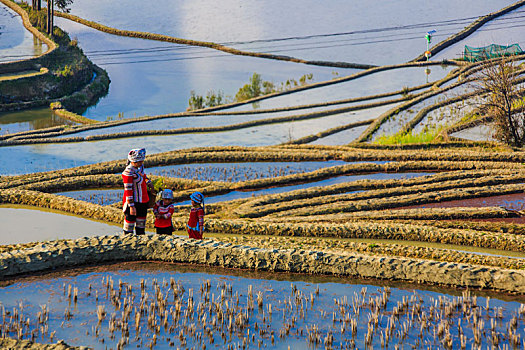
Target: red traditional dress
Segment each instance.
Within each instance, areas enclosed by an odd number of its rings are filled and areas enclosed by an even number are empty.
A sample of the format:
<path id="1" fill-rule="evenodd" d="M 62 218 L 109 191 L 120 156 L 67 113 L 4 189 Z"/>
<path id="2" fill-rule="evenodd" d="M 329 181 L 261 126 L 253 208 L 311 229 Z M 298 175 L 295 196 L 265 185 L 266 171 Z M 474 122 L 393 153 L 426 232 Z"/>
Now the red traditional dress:
<path id="1" fill-rule="evenodd" d="M 155 203 L 153 210 L 156 217 L 155 222 L 155 227 L 159 228 L 172 227 L 172 221 L 171 219 L 175 209 L 173 204 L 164 205 L 163 201 L 161 200 Z"/>
<path id="2" fill-rule="evenodd" d="M 144 172 L 144 167 L 136 168 L 130 163 L 125 169 L 122 175 L 124 186 L 123 209 L 124 211 L 127 206 L 132 206 L 136 203 L 148 203 L 149 199 L 147 191 L 147 178 Z"/>
<path id="3" fill-rule="evenodd" d="M 187 225 L 189 237 L 196 239 L 203 239 L 202 232 L 204 221 L 204 212 L 203 208 L 197 207 L 199 208 L 191 208 L 190 215 Z"/>

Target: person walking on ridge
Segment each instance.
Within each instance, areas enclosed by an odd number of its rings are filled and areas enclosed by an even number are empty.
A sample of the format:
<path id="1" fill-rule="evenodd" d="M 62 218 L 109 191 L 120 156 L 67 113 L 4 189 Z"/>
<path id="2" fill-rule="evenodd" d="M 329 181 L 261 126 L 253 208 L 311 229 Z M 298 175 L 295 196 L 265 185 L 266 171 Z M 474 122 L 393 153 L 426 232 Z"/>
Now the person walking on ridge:
<path id="1" fill-rule="evenodd" d="M 146 151 L 144 147 L 140 149 L 132 149 L 128 154 L 128 162 L 126 167 L 122 174 L 124 186 L 123 211 L 125 215 L 123 230 L 124 234 L 132 234 L 135 229 L 136 235 L 141 235 L 145 234 L 146 219 L 147 215 L 149 197 L 147 192 L 148 186 L 151 182 L 144 172 L 144 168 L 143 164 L 146 156 Z"/>

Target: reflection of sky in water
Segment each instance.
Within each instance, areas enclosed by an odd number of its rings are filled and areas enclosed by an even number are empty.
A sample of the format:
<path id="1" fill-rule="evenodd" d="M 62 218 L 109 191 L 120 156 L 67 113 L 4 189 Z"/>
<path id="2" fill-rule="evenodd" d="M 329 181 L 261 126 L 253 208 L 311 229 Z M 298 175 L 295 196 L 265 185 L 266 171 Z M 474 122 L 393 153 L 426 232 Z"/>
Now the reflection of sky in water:
<path id="1" fill-rule="evenodd" d="M 385 135 L 392 135 L 400 131 L 402 127 L 412 120 L 420 110 L 439 102 L 456 97 L 469 92 L 469 86 L 465 85 L 460 86 L 426 99 L 400 112 L 383 122 L 376 132 L 372 136 L 373 140 Z M 450 105 L 429 113 L 433 118 L 439 116 L 443 110 L 449 110 Z M 428 120 L 426 117 L 416 126 L 415 130 L 419 132 Z M 461 114 L 465 113 L 467 109 L 457 111 Z"/>
<path id="2" fill-rule="evenodd" d="M 370 119 L 380 114 L 387 106 L 364 111 L 359 111 L 315 119 L 281 124 L 275 124 L 217 133 L 199 133 L 179 135 L 126 138 L 104 141 L 63 144 L 48 144 L 16 146 L 3 148 L 4 152 L 0 152 L 0 175 L 16 174 L 59 169 L 111 160 L 123 159 L 130 149 L 139 147 L 145 147 L 149 154 L 164 152 L 168 150 L 180 149 L 201 146 L 222 146 L 231 145 L 254 146 L 274 145 L 287 141 L 291 138 L 296 139 L 334 127 L 362 120 Z"/>
<path id="3" fill-rule="evenodd" d="M 204 163 L 182 164 L 163 166 L 159 166 L 146 169 L 148 174 L 171 177 L 185 178 L 189 179 L 207 181 L 226 181 L 231 182 L 242 181 L 260 178 L 266 178 L 308 172 L 327 167 L 348 164 L 348 162 L 336 160 L 328 161 L 280 162 L 256 162 L 234 163 Z M 355 164 L 360 162 L 351 162 Z"/>
<path id="4" fill-rule="evenodd" d="M 226 194 L 206 198 L 204 203 L 214 203 L 236 199 L 271 194 L 288 192 L 290 191 L 320 186 L 326 186 L 343 183 L 365 179 L 375 180 L 388 179 L 410 178 L 429 175 L 433 173 L 425 173 L 421 172 L 419 173 L 378 173 L 359 175 L 340 176 L 318 181 L 295 185 L 268 188 L 252 191 L 233 191 Z M 188 205 L 192 203 L 188 200 L 183 202 L 175 203 L 178 205 Z"/>
<path id="5" fill-rule="evenodd" d="M 366 129 L 370 125 L 365 125 L 345 130 L 328 136 L 321 138 L 309 143 L 309 144 L 320 145 L 344 145 L 349 143 L 353 141 L 359 137 Z"/>
<path id="6" fill-rule="evenodd" d="M 276 53 L 309 59 L 381 64 L 397 63 L 413 59 L 426 49 L 425 32 L 431 29 L 439 30 L 435 37 L 436 42 L 455 32 L 459 31 L 472 20 L 453 25 L 431 27 L 421 26 L 414 28 L 358 33 L 354 31 L 362 31 L 484 15 L 511 4 L 512 0 L 470 0 L 462 1 L 446 0 L 435 2 L 408 0 L 401 2 L 387 2 L 379 0 L 362 2 L 346 1 L 325 2 L 294 0 L 284 2 L 275 0 L 255 1 L 241 1 L 229 0 L 218 2 L 206 0 L 181 0 L 176 2 L 161 0 L 155 6 L 136 0 L 130 0 L 124 8 L 119 3 L 100 0 L 78 0 L 72 4 L 72 13 L 100 23 L 123 29 L 153 32 L 191 39 L 220 42 L 243 49 Z M 271 39 L 310 35 L 353 32 L 351 35 L 319 37 L 305 40 L 292 40 L 238 45 L 227 43 L 260 39 Z"/>
<path id="7" fill-rule="evenodd" d="M 523 19 L 523 6 L 516 10 L 495 19 L 484 25 L 475 32 L 466 38 L 438 53 L 432 60 L 452 59 L 462 57 L 465 45 L 472 47 L 483 47 L 491 44 L 506 45 L 517 43 L 524 49 L 525 45 L 525 39 L 523 35 L 525 26 Z"/>
<path id="8" fill-rule="evenodd" d="M 37 209 L 11 208 L 2 206 L 0 209 L 0 220 L 2 223 L 2 228 L 0 232 L 0 244 L 11 244 L 60 239 L 73 239 L 97 235 L 114 234 L 121 231 L 120 227 L 114 224 L 109 224 L 70 215 L 60 214 L 52 212 L 42 211 Z"/>
<path id="9" fill-rule="evenodd" d="M 291 78 L 298 79 L 306 73 L 312 73 L 316 81 L 331 79 L 333 71 L 337 71 L 342 76 L 356 72 L 328 67 L 307 66 L 302 64 L 233 55 L 202 47 L 195 48 L 186 46 L 110 35 L 57 17 L 57 24 L 69 32 L 71 37 L 78 37 L 79 44 L 92 61 L 108 71 L 111 81 L 109 93 L 95 106 L 89 108 L 83 115 L 98 120 L 104 120 L 108 117 L 116 118 L 120 112 L 126 117 L 172 113 L 184 111 L 188 106 L 188 101 L 192 90 L 201 95 L 205 95 L 210 90 L 221 91 L 227 96 L 234 96 L 238 89 L 248 82 L 255 71 L 265 80 L 280 82 Z M 140 50 L 160 47 L 167 52 L 130 52 L 136 49 Z M 107 50 L 121 50 L 118 52 L 107 52 Z M 140 63 L 128 62 L 147 61 Z"/>
<path id="10" fill-rule="evenodd" d="M 140 319 L 141 337 L 137 337 L 134 323 L 136 310 L 140 308 L 142 283 L 144 287 L 144 304 L 153 306 L 158 293 L 165 297 L 166 309 L 175 308 L 175 297 L 170 285 L 172 279 L 180 302 L 180 319 L 175 323 L 171 312 L 166 311 L 168 326 L 175 326 L 172 333 L 160 325 L 156 347 L 164 349 L 180 347 L 179 332 L 183 332 L 188 348 L 209 344 L 208 334 L 198 342 L 194 337 L 206 333 L 202 328 L 204 321 L 212 329 L 222 329 L 227 332 L 228 321 L 216 322 L 216 326 L 211 326 L 212 319 L 218 311 L 208 312 L 210 304 L 199 291 L 209 283 L 209 298 L 213 297 L 213 304 L 222 310 L 228 308 L 238 315 L 248 309 L 246 296 L 251 287 L 255 303 L 258 294 L 262 299 L 264 307 L 246 311 L 246 328 L 239 332 L 235 331 L 226 340 L 239 345 L 249 328 L 254 343 L 264 348 L 279 349 L 307 349 L 309 344 L 306 334 L 300 336 L 299 329 L 311 329 L 315 324 L 322 340 L 331 332 L 335 344 L 348 343 L 351 336 L 349 326 L 345 333 L 340 333 L 340 318 L 356 319 L 356 348 L 364 349 L 369 317 L 373 312 L 367 303 L 386 297 L 384 308 L 378 307 L 378 333 L 386 331 L 394 309 L 406 302 L 408 310 L 422 310 L 414 313 L 400 311 L 397 321 L 401 324 L 413 322 L 415 326 L 407 327 L 407 333 L 401 341 L 401 332 L 391 332 L 390 344 L 406 345 L 439 342 L 433 338 L 443 309 L 451 308 L 451 316 L 446 321 L 452 335 L 458 334 L 459 319 L 469 348 L 473 342 L 472 327 L 468 326 L 473 310 L 481 309 L 482 317 L 494 318 L 500 312 L 502 319 L 493 323 L 494 331 L 503 339 L 511 318 L 519 312 L 521 298 L 477 296 L 475 291 L 470 292 L 476 299 L 477 308 L 471 298 L 463 300 L 460 291 L 411 285 L 393 285 L 387 294 L 383 283 L 358 281 L 348 278 L 311 277 L 302 275 L 257 273 L 245 272 L 239 273 L 215 269 L 162 264 L 143 263 L 110 266 L 105 269 L 89 269 L 82 274 L 77 270 L 70 274 L 45 276 L 17 281 L 0 289 L 0 298 L 7 310 L 18 309 L 23 302 L 23 314 L 34 323 L 44 303 L 49 313 L 49 330 L 72 346 L 89 345 L 96 349 L 115 348 L 120 338 L 120 329 L 116 329 L 116 337 L 111 338 L 109 332 L 110 315 L 121 315 L 122 308 L 117 309 L 110 300 L 106 282 L 112 281 L 116 292 L 120 282 L 124 283 L 120 300 L 126 299 L 130 301 L 129 334 L 130 348 L 145 347 L 149 341 L 147 319 L 152 318 L 162 326 L 162 319 L 157 312 L 144 314 Z M 488 346 L 491 332 L 491 322 L 480 322 L 482 347 Z M 293 317 L 295 322 L 287 336 L 275 336 L 275 345 L 271 345 L 270 332 L 278 333 Z M 102 320 L 97 339 L 92 330 L 98 322 L 96 309 L 103 306 L 108 315 Z M 428 329 L 419 337 L 421 327 L 416 319 L 421 313 L 429 317 Z M 73 302 L 63 289 L 78 288 L 78 302 Z M 523 318 L 517 317 L 517 336 L 523 336 Z M 195 336 L 182 331 L 185 322 L 194 326 Z M 223 344 L 219 330 L 212 332 L 215 344 Z M 262 337 L 255 327 L 256 322 L 266 330 L 266 335 Z M 372 345 L 380 349 L 380 336 L 374 336 Z M 191 289 L 194 308 L 190 309 L 187 305 Z M 452 336 L 454 349 L 460 347 L 459 338 Z M 64 320 L 64 310 L 69 310 L 72 315 L 71 320 Z M 272 305 L 273 317 L 268 315 L 268 305 Z M 358 313 L 352 310 L 353 303 L 360 307 Z M 465 312 L 461 313 L 461 305 L 466 305 Z M 200 312 L 196 305 L 204 306 Z M 183 315 L 191 315 L 188 321 Z M 127 286 L 132 286 L 130 295 Z M 231 288 L 231 294 L 225 290 Z M 487 303 L 490 309 L 485 311 Z M 173 346 L 168 345 L 173 340 Z"/>
<path id="11" fill-rule="evenodd" d="M 451 134 L 450 136 L 468 140 L 477 141 L 496 141 L 492 136 L 493 132 L 492 128 L 490 124 L 484 124 L 471 128 L 467 129 Z"/>
<path id="12" fill-rule="evenodd" d="M 61 195 L 75 199 L 85 201 L 96 204 L 101 205 L 107 205 L 121 201 L 122 201 L 124 189 L 103 189 L 105 190 L 98 189 L 92 190 L 80 190 L 76 191 L 60 192 L 54 194 Z"/>
<path id="13" fill-rule="evenodd" d="M 318 108 L 314 108 L 306 110 L 269 113 L 238 115 L 221 115 L 207 116 L 185 117 L 163 118 L 154 120 L 127 124 L 111 127 L 88 130 L 72 134 L 67 134 L 59 136 L 58 138 L 83 137 L 94 135 L 111 134 L 115 133 L 145 130 L 160 130 L 177 129 L 197 127 L 213 127 L 230 125 L 243 123 L 251 121 L 278 118 L 288 116 L 292 116 L 308 114 L 316 112 L 327 111 L 348 107 L 349 105 L 334 106 Z M 373 118 L 376 110 L 387 108 L 389 106 L 383 106 L 375 109 L 363 110 L 358 110 L 354 112 L 350 112 L 334 114 L 334 116 L 340 115 L 345 120 L 349 120 L 345 117 L 352 115 L 356 121 Z M 369 118 L 365 116 L 372 114 Z"/>
<path id="14" fill-rule="evenodd" d="M 478 105 L 475 101 L 475 99 L 471 99 L 463 101 L 457 103 L 448 105 L 432 111 L 428 113 L 414 129 L 415 134 L 422 131 L 426 128 L 435 128 L 452 126 L 468 113 L 473 111 Z"/>
<path id="15" fill-rule="evenodd" d="M 357 79 L 293 93 L 263 100 L 255 104 L 258 109 L 274 108 L 325 102 L 372 95 L 401 90 L 405 87 L 411 87 L 425 84 L 427 80 L 426 67 L 410 67 L 383 71 L 361 77 Z M 456 68 L 455 66 L 431 66 L 427 81 L 438 81 L 447 75 L 450 71 Z M 243 105 L 229 110 L 249 110 L 253 109 L 253 105 Z M 379 101 L 377 100 L 361 101 L 357 104 L 363 104 Z M 392 99 L 402 97 L 398 95 L 385 98 Z"/>
<path id="16" fill-rule="evenodd" d="M 47 49 L 47 45 L 43 44 L 40 40 L 36 39 L 30 32 L 23 27 L 22 20 L 18 14 L 6 6 L 0 3 L 0 62 L 6 62 L 19 60 L 32 57 L 41 54 Z"/>

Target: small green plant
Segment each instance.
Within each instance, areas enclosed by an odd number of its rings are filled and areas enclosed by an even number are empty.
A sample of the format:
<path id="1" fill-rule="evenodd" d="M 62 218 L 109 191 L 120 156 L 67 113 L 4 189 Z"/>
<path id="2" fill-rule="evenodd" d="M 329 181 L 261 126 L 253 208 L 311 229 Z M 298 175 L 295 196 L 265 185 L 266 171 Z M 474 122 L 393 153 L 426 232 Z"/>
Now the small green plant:
<path id="1" fill-rule="evenodd" d="M 441 125 L 439 128 L 432 128 L 426 127 L 419 133 L 414 133 L 413 129 L 409 132 L 400 131 L 395 134 L 391 135 L 382 135 L 374 141 L 377 144 L 389 145 L 390 144 L 411 144 L 426 143 L 431 142 L 437 137 L 439 133 L 443 128 Z"/>
<path id="2" fill-rule="evenodd" d="M 237 92 L 233 100 L 231 98 L 224 96 L 224 93 L 220 90 L 217 92 L 210 90 L 205 97 L 201 95 L 197 95 L 193 90 L 191 91 L 187 110 L 195 110 L 205 108 L 218 106 L 227 103 L 244 101 L 261 96 L 277 92 L 289 90 L 296 87 L 306 85 L 313 80 L 313 74 L 306 74 L 300 77 L 298 81 L 294 79 L 289 79 L 277 87 L 273 82 L 263 80 L 260 74 L 254 72 L 248 83 L 241 87 Z"/>
<path id="3" fill-rule="evenodd" d="M 160 192 L 163 188 L 164 190 L 164 178 L 160 177 L 152 181 L 152 185 L 155 191 Z"/>
<path id="4" fill-rule="evenodd" d="M 204 97 L 196 94 L 194 90 L 193 89 L 190 93 L 189 105 L 188 110 L 193 110 L 200 109 L 204 108 L 205 104 L 204 103 Z"/>
<path id="5" fill-rule="evenodd" d="M 62 77 L 66 78 L 74 75 L 74 73 L 73 69 L 71 65 L 65 65 L 63 69 L 56 72 L 56 74 L 58 77 Z"/>

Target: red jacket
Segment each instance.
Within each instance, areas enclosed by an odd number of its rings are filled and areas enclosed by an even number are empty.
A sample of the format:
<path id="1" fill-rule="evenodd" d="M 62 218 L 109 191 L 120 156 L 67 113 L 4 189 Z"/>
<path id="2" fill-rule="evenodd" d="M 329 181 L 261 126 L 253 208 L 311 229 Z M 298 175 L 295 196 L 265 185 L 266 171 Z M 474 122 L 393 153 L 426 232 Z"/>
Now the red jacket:
<path id="1" fill-rule="evenodd" d="M 204 212 L 203 208 L 191 208 L 190 215 L 187 225 L 188 229 L 188 233 L 190 238 L 202 239 L 202 236 L 199 229 L 203 228 L 204 222 Z"/>
<path id="2" fill-rule="evenodd" d="M 159 228 L 172 227 L 172 221 L 171 219 L 174 212 L 174 208 L 173 204 L 165 205 L 162 200 L 155 202 L 153 210 L 156 217 L 155 222 L 155 227 Z"/>
<path id="3" fill-rule="evenodd" d="M 147 192 L 147 184 L 148 180 L 144 171 L 144 167 L 142 166 L 138 169 L 129 164 L 125 169 L 122 175 L 124 186 L 124 192 L 123 205 L 134 206 L 134 203 L 146 203 L 150 200 Z"/>

